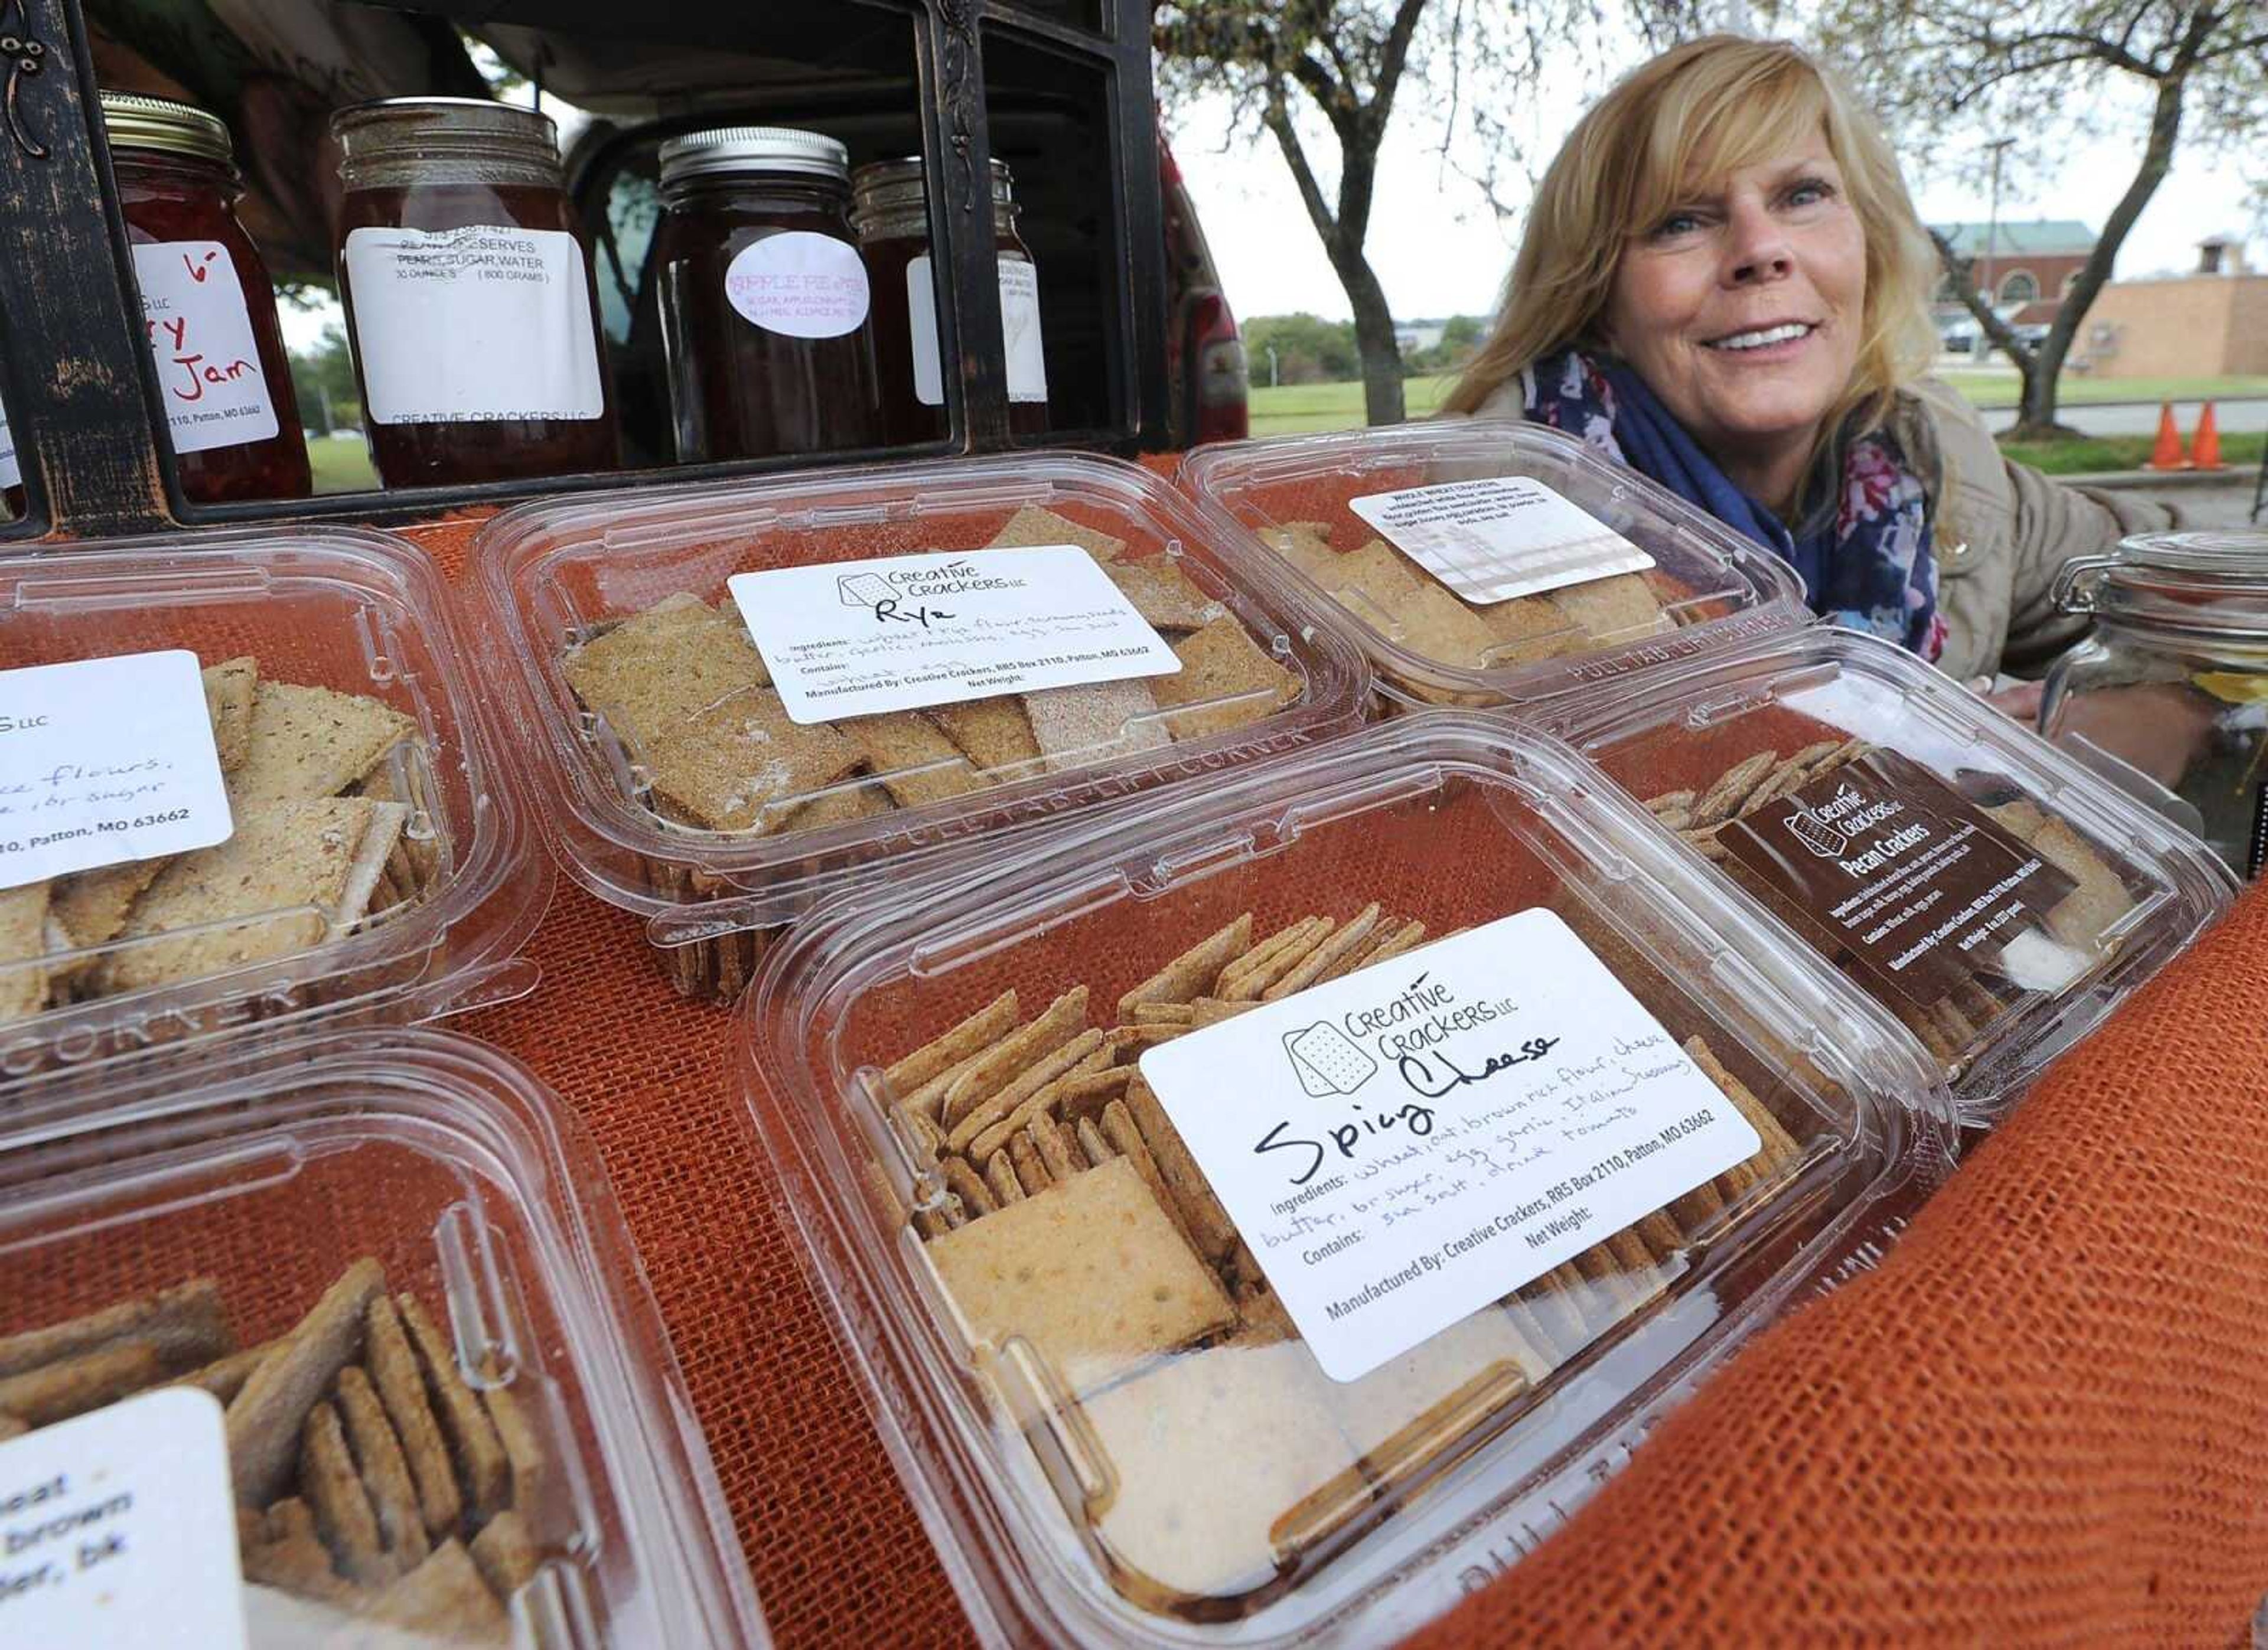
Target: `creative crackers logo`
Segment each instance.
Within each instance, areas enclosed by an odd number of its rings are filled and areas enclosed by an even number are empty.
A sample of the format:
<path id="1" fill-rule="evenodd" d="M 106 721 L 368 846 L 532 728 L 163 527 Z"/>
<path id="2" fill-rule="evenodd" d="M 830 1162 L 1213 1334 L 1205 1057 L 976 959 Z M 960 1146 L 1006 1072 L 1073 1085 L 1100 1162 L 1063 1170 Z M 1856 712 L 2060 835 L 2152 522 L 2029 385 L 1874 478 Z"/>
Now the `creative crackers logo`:
<path id="1" fill-rule="evenodd" d="M 1025 588 L 1026 579 L 988 574 L 968 558 L 954 558 L 933 566 L 846 574 L 837 578 L 838 600 L 843 606 L 869 608 L 880 623 L 912 623 L 927 630 L 955 617 L 952 611 L 929 604 L 933 599 Z"/>

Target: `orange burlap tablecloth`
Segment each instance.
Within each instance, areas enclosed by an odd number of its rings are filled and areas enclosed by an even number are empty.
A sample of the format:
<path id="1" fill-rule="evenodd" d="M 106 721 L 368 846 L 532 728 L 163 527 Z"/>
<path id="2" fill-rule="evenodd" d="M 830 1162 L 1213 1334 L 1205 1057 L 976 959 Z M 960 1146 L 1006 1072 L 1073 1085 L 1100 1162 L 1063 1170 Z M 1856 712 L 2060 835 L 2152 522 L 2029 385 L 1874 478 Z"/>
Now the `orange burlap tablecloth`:
<path id="1" fill-rule="evenodd" d="M 2235 1645 L 2268 1582 L 2268 888 L 2263 889 L 2051 1074 L 1925 1209 L 1884 1265 L 1764 1335 L 1657 1431 L 1624 1472 L 1535 1554 L 1424 1635 L 1429 1646 L 1880 1644 Z M 785 1646 L 963 1645 L 973 1637 L 866 1415 L 858 1383 L 805 1281 L 725 1071 L 726 1012 L 678 1000 L 649 958 L 639 924 L 566 884 L 530 948 L 545 977 L 534 996 L 455 1022 L 518 1055 L 556 1090 L 593 1137 L 666 1322 L 777 1639 Z M 470 527 L 452 522 L 410 534 L 459 576 Z"/>

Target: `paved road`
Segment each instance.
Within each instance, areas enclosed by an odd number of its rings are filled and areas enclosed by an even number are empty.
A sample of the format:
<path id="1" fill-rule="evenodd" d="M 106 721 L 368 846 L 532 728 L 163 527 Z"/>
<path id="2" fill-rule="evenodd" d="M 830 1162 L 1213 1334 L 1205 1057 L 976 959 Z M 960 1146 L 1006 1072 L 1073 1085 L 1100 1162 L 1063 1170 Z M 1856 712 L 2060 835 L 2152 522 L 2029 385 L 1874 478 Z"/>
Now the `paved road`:
<path id="1" fill-rule="evenodd" d="M 2058 413 L 2060 421 L 2089 435 L 2151 435 L 2157 428 L 2160 403 L 2152 401 L 2095 406 L 2063 406 Z M 2222 434 L 2268 430 L 2268 398 L 2215 401 L 2217 424 Z M 2174 404 L 2177 424 L 2185 442 L 2192 436 L 2201 402 L 2176 401 Z M 2009 427 L 2015 418 L 2014 409 L 1987 410 L 1984 416 L 1989 427 L 1997 431 Z"/>

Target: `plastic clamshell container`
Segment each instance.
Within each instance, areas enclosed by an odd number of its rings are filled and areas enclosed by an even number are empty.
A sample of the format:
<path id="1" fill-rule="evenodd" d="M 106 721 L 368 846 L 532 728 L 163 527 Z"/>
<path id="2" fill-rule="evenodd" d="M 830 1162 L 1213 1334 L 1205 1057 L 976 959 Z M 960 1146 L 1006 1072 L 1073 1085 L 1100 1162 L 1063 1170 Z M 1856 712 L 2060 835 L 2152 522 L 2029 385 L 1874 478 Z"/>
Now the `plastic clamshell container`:
<path id="1" fill-rule="evenodd" d="M 1644 803 L 1692 791 L 1698 800 L 1767 750 L 1782 764 L 1802 752 L 1859 740 L 1911 762 L 1975 811 L 1947 820 L 1955 831 L 1984 821 L 2018 854 L 2041 862 L 2065 891 L 2045 912 L 2018 917 L 2017 927 L 2038 926 L 2070 961 L 2026 982 L 2019 971 L 1979 961 L 1941 1000 L 1888 994 L 1881 999 L 1942 1066 L 1964 1126 L 1991 1127 L 2049 1062 L 2083 1035 L 2228 908 L 2235 882 L 2206 846 L 1906 651 L 1880 637 L 1816 625 L 1705 661 L 1688 674 L 1623 685 L 1556 706 L 1553 726 Z M 1715 865 L 1847 968 L 1852 954 L 1815 923 L 1819 915 L 1758 880 L 1742 863 L 1714 854 Z M 1918 891 L 1905 917 L 1894 898 L 1880 914 L 1906 922 L 1905 939 L 1957 907 L 1955 900 Z"/>
<path id="2" fill-rule="evenodd" d="M 1349 730 L 1369 714 L 1368 677 L 1359 656 L 1282 577 L 1219 552 L 1215 529 L 1170 485 L 1133 465 L 1094 457 L 1035 457 L 929 463 L 523 506 L 490 523 L 476 543 L 492 661 L 517 715 L 556 851 L 571 876 L 603 900 L 644 916 L 666 970 L 688 994 L 732 997 L 747 980 L 765 931 L 858 878 L 957 851 L 991 851 L 1002 832 L 1156 786 L 1195 779 Z M 897 768 L 870 759 L 856 773 L 776 797 L 747 829 L 708 829 L 666 802 L 637 740 L 585 706 L 569 679 L 569 657 L 630 616 L 688 594 L 712 605 L 742 647 L 747 635 L 726 589 L 732 575 L 919 552 L 982 553 L 1015 519 L 1013 543 L 1116 541 L 1118 564 L 1180 573 L 1285 674 L 1283 703 L 1245 688 L 1138 718 L 1154 747 L 1132 750 L 1114 735 L 1089 752 L 1069 749 L 986 769 L 959 749 Z M 734 683 L 706 708 L 729 707 L 752 690 Z M 1025 719 L 1014 696 L 980 702 Z M 928 712 L 916 712 L 930 748 L 941 745 Z"/>
<path id="3" fill-rule="evenodd" d="M 230 1463 L 245 1567 L 269 1579 L 246 1589 L 252 1643 L 310 1643 L 384 1616 L 453 1641 L 509 1642 L 569 1650 L 656 1646 L 740 1646 L 769 1643 L 756 1597 L 656 1308 L 593 1149 L 560 1103 L 520 1065 L 485 1045 L 437 1031 L 379 1028 L 267 1039 L 217 1051 L 187 1086 L 147 1067 L 127 1073 L 109 1113 L 0 1133 L 0 1228 L 10 1269 L 0 1315 L 0 1351 L 22 1379 L 27 1334 L 114 1309 L 107 1346 L 157 1346 L 163 1361 L 145 1387 L 185 1381 L 258 1403 L 258 1423 L 233 1406 Z M 393 1521 L 377 1526 L 388 1560 L 360 1580 L 360 1602 L 328 1607 L 288 1585 L 288 1514 L 268 1510 L 291 1497 L 317 1503 L 326 1543 L 371 1554 L 331 1529 L 302 1429 L 326 1400 L 361 1449 L 374 1395 L 391 1429 L 401 1389 L 382 1366 L 406 1345 L 409 1376 L 449 1450 L 464 1436 L 457 1403 L 489 1418 L 486 1445 L 439 1461 L 404 1442 L 421 1509 L 436 1476 L 454 1484 L 453 1518 L 426 1535 L 427 1561 L 458 1573 L 453 1614 L 421 1619 L 401 1596 L 438 1576 L 388 1580 L 410 1550 Z M 324 1310 L 338 1310 L 349 1331 L 318 1384 L 224 1374 L 216 1347 L 269 1348 Z M 467 1548 L 485 1569 L 497 1551 L 489 1525 L 509 1516 L 528 1539 L 512 1585 L 464 1587 Z M 488 1637 L 461 1610 L 464 1590 L 493 1602 Z M 77 1402 L 91 1411 L 122 1396 L 88 1388 Z M 217 1506 L 158 1514 L 226 1516 L 227 1484 Z M 148 1327 L 154 1300 L 169 1332 Z"/>
<path id="4" fill-rule="evenodd" d="M 1052 832 L 985 880 L 924 879 L 888 901 L 853 893 L 790 932 L 739 1008 L 738 1067 L 760 1138 L 777 1166 L 813 1278 L 874 1389 L 871 1408 L 982 1636 L 993 1642 L 1262 1646 L 1381 1642 L 1454 1606 L 1476 1529 L 1528 1516 L 1643 1431 L 1695 1376 L 1839 1258 L 1888 1199 L 1947 1161 L 1934 1072 L 1889 1019 L 1742 907 L 1563 744 L 1496 718 L 1429 710 L 1265 765 L 1210 789 Z M 1646 1252 L 1590 1250 L 1348 1384 L 1328 1378 L 1273 1297 L 1243 1233 L 1208 1230 L 1204 1175 L 1125 1086 L 1144 1156 L 1124 1145 L 1126 1118 L 1059 1111 L 1070 1171 L 986 1212 L 950 1135 L 941 1147 L 888 1068 L 1014 988 L 1027 1025 L 1080 983 L 1101 1028 L 1123 993 L 1247 912 L 1258 941 L 1318 911 L 1346 920 L 1371 902 L 1435 936 L 1542 907 L 1556 912 L 1671 1039 L 1699 1038 L 1775 1117 L 1787 1150 L 1742 1190 L 1655 1209 Z M 1058 1199 L 1144 1203 L 1127 1156 L 1183 1234 L 1174 1268 L 1204 1265 L 1233 1304 L 1195 1338 L 1132 1352 L 1083 1329 L 1079 1293 L 1016 1282 L 1018 1264 L 964 1267 L 968 1246 Z M 1136 1264 L 1114 1253 L 1086 1270 L 1082 1287 L 1165 1301 L 1165 1257 L 1147 1249 Z M 1074 1219 L 1065 1201 L 1033 1267 L 1077 1273 L 1110 1223 Z M 1369 974 L 1432 972 L 1422 947 Z M 1453 1165 L 1432 1157 L 1427 1184 L 1447 1186 Z"/>
<path id="5" fill-rule="evenodd" d="M 1695 659 L 1727 645 L 1808 622 L 1800 580 L 1785 562 L 1632 470 L 1610 463 L 1580 441 L 1548 427 L 1510 420 L 1454 419 L 1329 434 L 1204 446 L 1184 459 L 1176 480 L 1206 505 L 1245 528 L 1244 554 L 1327 600 L 1371 663 L 1380 692 L 1396 703 L 1527 707 L 1590 684 L 1619 681 Z M 1484 606 L 1469 604 L 1397 549 L 1384 573 L 1361 571 L 1355 554 L 1385 535 L 1353 512 L 1351 500 L 1412 488 L 1497 478 L 1528 478 L 1544 486 L 1652 557 L 1653 567 L 1641 574 L 1646 600 L 1585 600 L 1586 585 Z"/>
<path id="6" fill-rule="evenodd" d="M 520 995 L 534 985 L 534 967 L 517 955 L 548 906 L 553 881 L 438 573 L 422 551 L 377 531 L 327 527 L 123 541 L 0 561 L 0 671 L 168 650 L 189 650 L 206 670 L 209 709 L 236 730 L 217 739 L 231 797 L 232 837 L 213 849 L 56 879 L 14 899 L 41 907 L 44 950 L 0 960 L 0 1092 L 35 1077 L 48 1093 L 99 1076 L 116 1060 L 203 1044 L 254 1024 L 282 1029 L 323 1019 L 418 1021 Z M 324 840 L 358 843 L 360 862 L 342 878 L 308 856 Z M 258 677 L 217 688 L 213 669 L 248 657 Z"/>

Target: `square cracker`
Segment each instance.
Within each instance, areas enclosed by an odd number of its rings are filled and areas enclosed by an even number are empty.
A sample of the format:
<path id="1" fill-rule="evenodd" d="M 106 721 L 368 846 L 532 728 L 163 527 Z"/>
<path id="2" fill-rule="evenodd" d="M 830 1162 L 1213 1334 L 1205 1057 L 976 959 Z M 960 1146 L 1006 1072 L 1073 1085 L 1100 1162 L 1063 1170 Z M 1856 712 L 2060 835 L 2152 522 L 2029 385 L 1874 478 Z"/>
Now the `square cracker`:
<path id="1" fill-rule="evenodd" d="M 1206 705 L 1170 718 L 1175 739 L 1192 739 L 1241 727 L 1265 718 L 1300 696 L 1301 680 L 1263 652 L 1233 615 L 1224 614 L 1194 634 L 1174 644 L 1183 667 L 1178 674 L 1146 679 L 1151 693 L 1160 706 Z"/>
<path id="2" fill-rule="evenodd" d="M 24 963 L 40 956 L 47 951 L 47 921 L 50 901 L 50 883 L 40 881 L 0 891 L 0 965 Z M 45 1007 L 48 992 L 48 971 L 38 967 L 0 967 L 0 1024 L 36 1014 Z"/>
<path id="3" fill-rule="evenodd" d="M 1123 1580 L 1163 1603 L 1221 1600 L 1250 1592 L 1272 1581 L 1303 1528 L 1334 1522 L 1322 1507 L 1358 1508 L 1367 1497 L 1352 1448 L 1334 1420 L 1326 1397 L 1329 1385 L 1302 1344 L 1288 1340 L 1270 1344 L 1231 1344 L 1182 1355 L 1081 1404 L 1112 1470 L 1115 1491 L 1090 1514 L 1096 1536 Z"/>
<path id="4" fill-rule="evenodd" d="M 1329 524 L 1314 521 L 1294 521 L 1257 530 L 1260 539 L 1319 583 L 1341 559 L 1332 549 Z"/>
<path id="5" fill-rule="evenodd" d="M 1429 578 L 1394 609 L 1401 644 L 1413 652 L 1432 662 L 1461 667 L 1475 667 L 1499 640 L 1486 621 L 1445 586 Z"/>
<path id="6" fill-rule="evenodd" d="M 936 725 L 916 711 L 844 718 L 830 726 L 859 746 L 868 764 L 899 807 L 911 808 L 962 794 L 982 784 L 969 759 Z"/>
<path id="7" fill-rule="evenodd" d="M 1331 564 L 1316 571 L 1315 575 L 1333 598 L 1361 616 L 1374 620 L 1389 619 L 1432 578 L 1381 539 L 1372 539 L 1353 553 L 1335 557 Z M 1359 600 L 1350 601 L 1349 595 L 1359 596 Z"/>
<path id="8" fill-rule="evenodd" d="M 231 773 L 241 765 L 250 748 L 252 718 L 255 706 L 258 668 L 256 659 L 247 654 L 204 668 L 201 674 L 222 772 Z"/>
<path id="9" fill-rule="evenodd" d="M 1653 634 L 1675 628 L 1645 579 L 1638 575 L 1623 574 L 1550 591 L 1552 605 L 1596 642 L 1632 634 Z"/>
<path id="10" fill-rule="evenodd" d="M 1138 678 L 1040 690 L 1021 696 L 1035 737 L 1052 771 L 1059 771 L 1101 760 L 1169 746 L 1173 738 L 1154 714 L 1159 707 L 1150 684 Z"/>
<path id="11" fill-rule="evenodd" d="M 1480 608 L 1478 616 L 1491 634 L 1495 645 L 1514 645 L 1503 658 L 1513 661 L 1529 662 L 1585 650 L 1587 637 L 1571 630 L 1571 617 L 1547 595 L 1520 596 Z"/>
<path id="12" fill-rule="evenodd" d="M 232 807 L 242 812 L 274 804 L 336 796 L 372 768 L 385 752 L 416 732 L 413 719 L 373 698 L 310 686 L 261 680 L 256 686 L 247 751 L 241 764 L 227 777 Z"/>
<path id="13" fill-rule="evenodd" d="M 933 707 L 925 713 L 961 752 L 981 769 L 990 770 L 1036 761 L 1042 754 L 1020 697 L 1006 696 Z"/>
<path id="14" fill-rule="evenodd" d="M 1329 1403 L 1344 1433 L 1359 1453 L 1411 1466 L 1455 1444 L 1489 1412 L 1516 1397 L 1550 1368 L 1543 1355 L 1522 1338 L 1507 1316 L 1491 1303 L 1352 1382 L 1329 1384 Z"/>
<path id="15" fill-rule="evenodd" d="M 720 613 L 690 594 L 680 592 L 585 642 L 568 655 L 562 670 L 566 681 L 586 707 L 606 717 L 620 737 L 642 747 L 667 729 L 739 693 L 771 685 L 768 670 L 738 615 Z"/>
<path id="16" fill-rule="evenodd" d="M 804 796 L 847 777 L 863 760 L 861 748 L 828 725 L 799 726 L 789 718 L 776 691 L 752 687 L 662 730 L 646 742 L 643 755 L 657 792 L 708 829 L 728 831 L 777 831 L 785 822 L 778 810 L 767 816 L 767 805 Z"/>
<path id="17" fill-rule="evenodd" d="M 63 930 L 61 939 L 76 950 L 107 945 L 123 930 L 136 902 L 172 861 L 168 855 L 94 869 L 58 880 L 55 887 L 52 913 Z M 92 958 L 68 966 L 66 972 L 74 974 L 94 964 Z"/>
<path id="18" fill-rule="evenodd" d="M 1172 561 L 1163 560 L 1138 564 L 1123 563 L 1105 564 L 1106 572 L 1145 622 L 1161 631 L 1185 631 L 1201 628 L 1223 614 L 1225 607 L 1207 595 Z"/>
<path id="19" fill-rule="evenodd" d="M 1017 510 L 985 548 L 1012 548 L 1070 544 L 1079 546 L 1100 562 L 1108 563 L 1116 559 L 1125 549 L 1124 541 L 1095 529 L 1086 527 L 1041 507 L 1027 505 Z"/>
<path id="20" fill-rule="evenodd" d="M 1075 1394 L 1091 1391 L 1151 1359 L 1233 1323 L 1234 1310 L 1212 1274 L 1194 1254 L 1131 1164 L 1116 1159 L 933 1240 L 926 1249 L 976 1341 L 1000 1349 L 1012 1337 L 1023 1337 Z"/>

